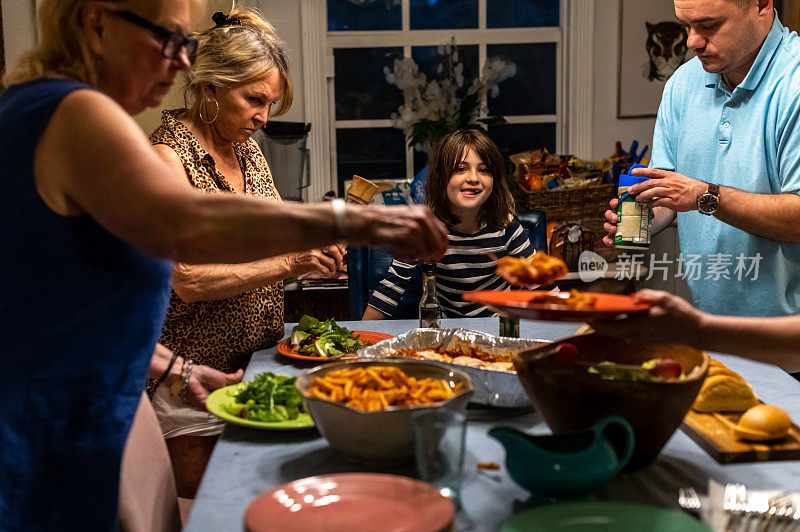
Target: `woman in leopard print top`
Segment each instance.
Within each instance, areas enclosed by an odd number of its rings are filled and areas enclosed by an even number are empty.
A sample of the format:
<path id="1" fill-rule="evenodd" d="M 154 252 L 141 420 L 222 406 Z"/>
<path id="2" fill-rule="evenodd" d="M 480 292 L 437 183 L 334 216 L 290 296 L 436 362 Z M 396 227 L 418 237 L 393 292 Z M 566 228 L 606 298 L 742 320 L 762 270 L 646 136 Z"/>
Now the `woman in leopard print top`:
<path id="1" fill-rule="evenodd" d="M 214 16 L 218 26 L 197 35 L 199 45 L 194 65 L 187 73 L 186 95 L 190 108 L 164 111 L 161 124 L 149 137 L 157 151 L 177 172 L 187 177 L 187 184 L 207 193 L 229 193 L 256 196 L 268 201 L 281 201 L 262 152 L 251 136 L 265 124 L 272 108 L 274 117 L 287 111 L 293 99 L 284 45 L 278 40 L 271 25 L 252 10 L 236 9 L 228 17 Z M 325 249 L 292 254 L 236 265 L 197 265 L 175 264 L 170 304 L 160 341 L 176 354 L 225 372 L 232 372 L 246 365 L 252 352 L 275 344 L 283 337 L 283 282 L 285 278 L 312 271 L 334 276 L 342 265 L 343 249 L 333 246 Z M 192 497 L 221 428 L 223 423 L 209 414 L 190 410 L 166 389 L 159 389 L 153 401 L 172 456 L 180 496 Z"/>

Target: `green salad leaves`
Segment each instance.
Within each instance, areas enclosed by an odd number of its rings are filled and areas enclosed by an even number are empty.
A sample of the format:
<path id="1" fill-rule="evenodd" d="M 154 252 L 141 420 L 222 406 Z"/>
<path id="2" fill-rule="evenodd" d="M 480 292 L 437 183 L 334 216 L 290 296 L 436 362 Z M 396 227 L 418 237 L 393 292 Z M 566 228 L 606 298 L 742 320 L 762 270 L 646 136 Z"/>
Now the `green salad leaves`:
<path id="1" fill-rule="evenodd" d="M 312 317 L 304 315 L 292 330 L 290 341 L 292 348 L 301 355 L 332 358 L 338 358 L 345 355 L 355 354 L 357 350 L 372 344 L 362 340 L 351 331 L 338 325 L 333 318 L 324 321 L 320 321 Z"/>
<path id="2" fill-rule="evenodd" d="M 231 414 L 249 420 L 268 422 L 286 421 L 296 419 L 304 409 L 301 395 L 294 386 L 295 378 L 283 375 L 277 375 L 269 372 L 259 374 L 235 395 L 235 400 L 233 404 L 223 405 L 223 408 Z"/>

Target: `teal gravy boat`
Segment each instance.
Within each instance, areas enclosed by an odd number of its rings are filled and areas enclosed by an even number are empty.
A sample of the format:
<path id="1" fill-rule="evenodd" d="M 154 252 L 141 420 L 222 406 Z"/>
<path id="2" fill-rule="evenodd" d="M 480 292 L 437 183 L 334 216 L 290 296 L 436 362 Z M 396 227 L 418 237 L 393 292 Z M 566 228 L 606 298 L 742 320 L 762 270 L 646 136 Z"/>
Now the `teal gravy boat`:
<path id="1" fill-rule="evenodd" d="M 506 468 L 515 482 L 535 495 L 550 497 L 576 496 L 590 493 L 606 485 L 630 460 L 634 447 L 633 429 L 625 419 L 617 416 L 608 416 L 600 419 L 590 428 L 575 432 L 552 435 L 530 435 L 510 427 L 493 427 L 488 434 L 502 443 L 506 451 Z"/>

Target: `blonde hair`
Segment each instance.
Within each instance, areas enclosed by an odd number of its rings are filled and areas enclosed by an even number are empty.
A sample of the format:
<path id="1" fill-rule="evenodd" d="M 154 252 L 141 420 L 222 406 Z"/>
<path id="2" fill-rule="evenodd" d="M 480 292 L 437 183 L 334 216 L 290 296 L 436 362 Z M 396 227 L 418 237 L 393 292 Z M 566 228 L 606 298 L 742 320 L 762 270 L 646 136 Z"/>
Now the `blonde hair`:
<path id="1" fill-rule="evenodd" d="M 42 0 L 37 10 L 37 18 L 39 42 L 33 49 L 22 56 L 13 69 L 8 72 L 2 81 L 5 86 L 38 78 L 51 74 L 62 75 L 95 86 L 98 80 L 96 60 L 87 43 L 83 32 L 81 19 L 83 10 L 90 0 Z M 115 7 L 129 2 L 117 0 L 108 0 L 97 3 L 104 6 Z"/>
<path id="2" fill-rule="evenodd" d="M 193 35 L 199 42 L 193 66 L 183 73 L 185 85 L 184 93 L 187 109 L 199 99 L 203 85 L 229 87 L 262 79 L 276 68 L 284 84 L 278 108 L 272 116 L 278 116 L 288 112 L 293 100 L 293 92 L 291 79 L 288 70 L 288 56 L 285 44 L 277 36 L 273 26 L 254 9 L 234 8 L 228 16 L 228 23 L 199 32 Z"/>

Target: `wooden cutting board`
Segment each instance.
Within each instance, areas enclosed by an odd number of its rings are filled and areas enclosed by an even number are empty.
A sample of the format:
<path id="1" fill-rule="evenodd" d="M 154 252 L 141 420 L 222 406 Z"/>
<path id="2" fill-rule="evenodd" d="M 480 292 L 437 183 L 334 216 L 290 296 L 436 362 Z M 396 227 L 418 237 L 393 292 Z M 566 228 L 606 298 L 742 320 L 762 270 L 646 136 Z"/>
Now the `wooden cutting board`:
<path id="1" fill-rule="evenodd" d="M 690 409 L 683 421 L 681 428 L 688 436 L 720 463 L 736 463 L 757 462 L 781 460 L 800 460 L 800 429 L 795 423 L 791 427 L 787 436 L 782 439 L 763 442 L 747 442 L 739 440 L 734 436 L 732 429 L 712 414 L 708 413 L 701 413 Z M 722 415 L 735 424 L 738 420 L 742 413 L 723 413 Z"/>

